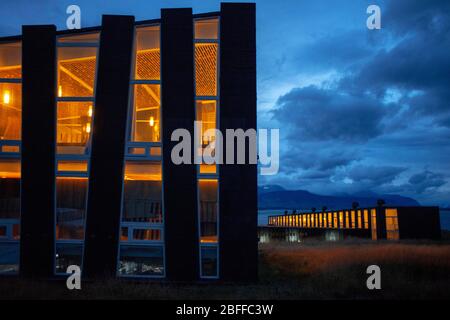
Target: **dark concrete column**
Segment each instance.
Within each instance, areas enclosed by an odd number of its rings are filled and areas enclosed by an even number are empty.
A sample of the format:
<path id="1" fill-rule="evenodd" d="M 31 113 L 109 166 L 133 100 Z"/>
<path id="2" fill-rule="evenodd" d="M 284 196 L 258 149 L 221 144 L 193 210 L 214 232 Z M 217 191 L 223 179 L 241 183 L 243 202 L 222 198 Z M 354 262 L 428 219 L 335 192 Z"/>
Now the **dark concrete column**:
<path id="1" fill-rule="evenodd" d="M 55 131 L 56 117 L 55 95 L 56 85 L 55 38 L 56 28 L 52 25 L 44 26 L 23 26 L 22 51 L 22 137 L 21 170 L 21 230 L 20 253 L 20 274 L 25 277 L 44 278 L 52 276 L 54 272 L 55 188 L 55 144 L 56 135 Z"/>
<path id="2" fill-rule="evenodd" d="M 123 173 L 127 115 L 134 31 L 134 16 L 124 16 L 104 15 L 102 21 L 98 62 L 96 94 L 94 112 L 94 124 L 93 128 L 87 211 L 86 230 L 83 269 L 83 275 L 88 278 L 116 276 L 122 196 Z"/>
<path id="3" fill-rule="evenodd" d="M 255 4 L 248 4 L 221 3 L 220 32 L 220 123 L 219 127 L 224 134 L 226 129 L 256 129 L 256 40 L 255 17 Z M 237 165 L 225 164 L 220 166 L 219 195 L 220 202 L 219 206 L 220 224 L 220 277 L 225 280 L 255 280 L 257 275 L 257 165 Z M 224 150 L 224 159 L 226 159 L 226 150 Z M 249 149 L 247 145 L 247 154 Z"/>
<path id="4" fill-rule="evenodd" d="M 377 207 L 376 212 L 377 212 L 376 216 L 377 224 L 377 238 L 378 240 L 387 238 L 386 223 L 386 213 L 385 215 L 386 208 L 382 207 Z"/>
<path id="5" fill-rule="evenodd" d="M 166 273 L 168 278 L 172 280 L 188 281 L 198 279 L 199 275 L 198 242 L 197 193 L 196 167 L 193 163 L 194 150 L 191 138 L 191 164 L 175 165 L 171 160 L 171 150 L 178 142 L 171 142 L 171 135 L 174 130 L 181 128 L 185 129 L 194 137 L 195 108 L 194 103 L 193 28 L 192 9 L 162 9 L 161 14 L 161 59 L 163 144 L 163 162 L 165 229 L 166 257 Z"/>

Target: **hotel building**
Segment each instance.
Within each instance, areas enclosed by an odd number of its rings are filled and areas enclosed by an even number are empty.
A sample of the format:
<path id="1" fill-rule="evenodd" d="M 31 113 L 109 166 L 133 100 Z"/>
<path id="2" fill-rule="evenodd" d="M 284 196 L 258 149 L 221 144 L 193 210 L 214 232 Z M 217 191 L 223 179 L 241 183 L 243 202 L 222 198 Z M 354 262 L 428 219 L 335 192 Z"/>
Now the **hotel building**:
<path id="1" fill-rule="evenodd" d="M 194 120 L 202 121 L 201 147 L 196 151 L 192 143 L 191 158 L 216 138 L 205 132 L 209 129 L 256 129 L 256 49 L 254 4 L 222 3 L 220 12 L 193 15 L 191 9 L 162 9 L 160 19 L 135 22 L 132 16 L 103 15 L 102 26 L 58 32 L 53 25 L 23 26 L 21 36 L 0 38 L 0 273 L 35 278 L 49 278 L 65 275 L 68 265 L 80 265 L 85 278 L 114 277 L 150 278 L 183 281 L 218 279 L 228 281 L 244 281 L 257 279 L 257 200 L 256 165 L 174 164 L 171 160 L 172 148 L 179 142 L 171 140 L 172 131 L 180 128 L 188 130 L 194 136 Z"/>

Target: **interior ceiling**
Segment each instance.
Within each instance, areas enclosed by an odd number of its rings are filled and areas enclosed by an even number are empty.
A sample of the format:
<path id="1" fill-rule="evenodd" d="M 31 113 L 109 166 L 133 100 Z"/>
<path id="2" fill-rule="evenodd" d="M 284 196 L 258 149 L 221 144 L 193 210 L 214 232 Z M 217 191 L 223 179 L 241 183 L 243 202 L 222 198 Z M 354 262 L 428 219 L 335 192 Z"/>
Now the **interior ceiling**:
<path id="1" fill-rule="evenodd" d="M 203 43 L 195 45 L 196 81 L 196 94 L 199 96 L 212 96 L 216 95 L 216 91 L 217 69 L 216 65 L 218 49 L 218 45 L 214 43 Z M 61 76 L 67 76 L 66 80 L 69 87 L 64 88 L 65 92 L 76 91 L 85 91 L 82 96 L 89 95 L 93 93 L 96 63 L 96 56 L 64 60 L 60 61 L 60 66 Z M 136 79 L 160 80 L 160 49 L 146 49 L 137 52 L 137 58 Z M 0 78 L 21 78 L 21 66 L 9 66 L 7 67 L 0 67 Z"/>

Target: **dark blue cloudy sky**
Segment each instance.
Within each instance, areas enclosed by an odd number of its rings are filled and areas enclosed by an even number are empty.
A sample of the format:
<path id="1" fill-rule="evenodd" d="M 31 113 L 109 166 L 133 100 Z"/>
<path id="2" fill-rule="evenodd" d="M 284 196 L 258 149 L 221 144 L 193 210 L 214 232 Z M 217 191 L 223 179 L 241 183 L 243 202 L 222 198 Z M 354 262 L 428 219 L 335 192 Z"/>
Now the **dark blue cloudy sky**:
<path id="1" fill-rule="evenodd" d="M 450 204 L 450 30 L 450 0 L 393 0 L 389 1 L 367 0 L 263 0 L 257 1 L 258 99 L 258 120 L 260 128 L 280 128 L 281 141 L 280 174 L 273 176 L 259 177 L 260 184 L 278 184 L 291 189 L 302 189 L 324 194 L 356 193 L 370 191 L 411 196 L 425 204 Z M 69 4 L 78 4 L 82 10 L 82 27 L 99 25 L 102 13 L 132 14 L 139 20 L 159 17 L 160 7 L 193 7 L 196 13 L 219 10 L 219 1 L 205 0 L 192 1 L 176 0 L 109 0 L 53 0 L 2 0 L 0 4 L 0 36 L 19 34 L 21 24 L 53 23 L 64 30 L 66 17 L 65 10 Z M 366 27 L 366 9 L 369 4 L 378 4 L 382 11 L 382 30 L 369 31 Z"/>

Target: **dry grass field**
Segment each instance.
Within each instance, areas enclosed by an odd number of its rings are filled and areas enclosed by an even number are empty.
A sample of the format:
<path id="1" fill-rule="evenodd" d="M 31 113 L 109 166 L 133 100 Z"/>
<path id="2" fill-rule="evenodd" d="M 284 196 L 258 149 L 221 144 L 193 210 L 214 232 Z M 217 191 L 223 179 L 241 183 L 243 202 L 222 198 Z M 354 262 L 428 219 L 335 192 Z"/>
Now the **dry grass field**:
<path id="1" fill-rule="evenodd" d="M 260 256 L 259 279 L 258 283 L 244 284 L 223 283 L 211 284 L 178 284 L 158 282 L 134 282 L 122 280 L 82 283 L 82 290 L 67 291 L 64 281 L 38 282 L 0 278 L 0 299 L 164 299 L 352 299 L 450 299 L 450 243 L 381 243 L 344 241 L 339 243 L 310 242 L 302 245 L 281 243 L 260 245 Z M 381 290 L 368 290 L 366 286 L 366 267 L 375 263 L 381 267 Z"/>

